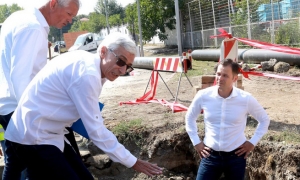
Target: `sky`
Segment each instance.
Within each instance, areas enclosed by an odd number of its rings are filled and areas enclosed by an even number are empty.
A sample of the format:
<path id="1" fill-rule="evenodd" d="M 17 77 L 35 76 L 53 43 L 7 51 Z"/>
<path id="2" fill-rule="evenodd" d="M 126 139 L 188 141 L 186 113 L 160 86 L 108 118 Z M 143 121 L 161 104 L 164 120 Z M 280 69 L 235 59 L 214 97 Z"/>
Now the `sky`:
<path id="1" fill-rule="evenodd" d="M 14 3 L 19 5 L 18 6 L 25 8 L 32 7 L 37 7 L 37 8 L 44 4 L 48 0 L 1 0 L 0 2 L 0 6 L 1 5 L 5 4 L 10 5 Z M 78 15 L 81 14 L 89 14 L 89 13 L 94 11 L 94 8 L 98 0 L 79 0 L 81 1 L 81 5 Z M 117 0 L 117 3 L 122 5 L 124 8 L 127 4 L 135 2 L 135 0 Z"/>

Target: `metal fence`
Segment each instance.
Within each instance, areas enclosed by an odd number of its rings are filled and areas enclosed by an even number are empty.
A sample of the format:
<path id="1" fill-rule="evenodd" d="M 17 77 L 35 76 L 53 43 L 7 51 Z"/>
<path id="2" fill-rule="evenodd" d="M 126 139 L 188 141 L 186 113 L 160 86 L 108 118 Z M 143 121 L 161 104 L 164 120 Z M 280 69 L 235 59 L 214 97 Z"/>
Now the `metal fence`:
<path id="1" fill-rule="evenodd" d="M 300 46 L 300 29 L 299 25 L 300 5 L 300 0 L 267 0 L 263 1 L 251 0 L 189 0 L 186 4 L 187 10 L 182 16 L 183 25 L 182 26 L 182 37 L 183 47 L 192 49 L 199 48 L 218 48 L 220 45 L 223 39 L 219 38 L 210 38 L 210 36 L 217 35 L 219 27 L 224 29 L 235 37 L 246 38 L 266 42 L 291 46 Z"/>

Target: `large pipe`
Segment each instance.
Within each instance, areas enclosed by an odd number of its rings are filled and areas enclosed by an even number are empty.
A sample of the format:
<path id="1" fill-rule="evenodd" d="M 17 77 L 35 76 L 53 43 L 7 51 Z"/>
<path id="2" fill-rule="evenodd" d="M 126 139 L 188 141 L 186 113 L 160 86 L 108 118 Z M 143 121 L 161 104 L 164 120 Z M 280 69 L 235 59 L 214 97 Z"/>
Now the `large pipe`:
<path id="1" fill-rule="evenodd" d="M 259 49 L 238 49 L 238 57 L 239 61 L 242 61 L 246 63 L 254 63 L 259 64 L 263 61 L 268 61 L 271 59 L 275 59 L 278 61 L 280 61 L 288 63 L 291 65 L 300 65 L 300 55 L 298 55 L 283 53 L 269 50 Z M 192 53 L 192 57 L 194 60 L 209 61 L 219 61 L 220 53 L 220 49 L 206 49 L 204 50 L 194 50 Z"/>
<path id="2" fill-rule="evenodd" d="M 268 61 L 271 59 L 277 59 L 277 61 L 287 62 L 291 65 L 300 65 L 300 55 L 296 55 L 277 52 L 268 50 L 258 49 L 238 49 L 238 57 L 239 61 L 242 61 L 246 63 L 256 64 L 260 64 L 263 61 Z M 213 61 L 217 62 L 219 61 L 220 53 L 220 49 L 206 49 L 204 50 L 194 50 L 192 53 L 192 57 L 194 60 L 209 61 Z M 157 57 L 136 57 L 134 61 L 133 66 L 135 68 L 147 69 L 152 70 L 153 68 L 153 63 Z"/>
<path id="3" fill-rule="evenodd" d="M 135 57 L 132 67 L 135 68 L 146 69 L 153 70 L 154 65 L 153 64 L 156 60 L 158 58 L 171 58 L 169 57 Z M 185 70 L 190 69 L 192 64 L 190 63 L 188 59 L 184 59 L 183 61 L 182 59 L 182 63 L 183 71 L 187 71 Z"/>
<path id="4" fill-rule="evenodd" d="M 156 57 L 135 57 L 134 61 L 132 66 L 135 68 L 145 69 L 149 69 L 152 70 L 153 68 L 153 61 L 154 61 Z"/>

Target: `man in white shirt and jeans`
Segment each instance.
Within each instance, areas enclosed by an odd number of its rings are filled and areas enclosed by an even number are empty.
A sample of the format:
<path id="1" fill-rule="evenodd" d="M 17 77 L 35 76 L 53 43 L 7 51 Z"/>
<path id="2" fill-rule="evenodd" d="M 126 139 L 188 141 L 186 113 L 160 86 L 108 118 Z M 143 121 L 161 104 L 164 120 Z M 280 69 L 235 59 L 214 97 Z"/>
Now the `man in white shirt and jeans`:
<path id="1" fill-rule="evenodd" d="M 234 62 L 230 59 L 225 59 L 219 63 L 216 74 L 217 85 L 199 91 L 194 98 L 187 112 L 185 120 L 186 122 L 186 130 L 201 159 L 196 180 L 218 180 L 223 172 L 226 179 L 235 180 L 243 180 L 245 175 L 246 159 L 249 154 L 254 148 L 265 133 L 267 132 L 270 121 L 268 115 L 264 109 L 251 94 L 235 87 L 234 84 L 238 79 L 239 67 L 238 63 Z M 246 126 L 248 113 L 251 115 L 259 122 L 255 133 L 250 140 L 246 139 L 244 132 Z M 198 135 L 198 130 L 196 120 L 203 109 L 204 113 L 205 136 L 202 142 Z"/>
<path id="2" fill-rule="evenodd" d="M 64 147 L 64 131 L 65 127 L 70 127 L 76 120 L 81 119 L 88 134 L 93 143 L 105 152 L 114 162 L 119 162 L 128 167 L 131 167 L 137 171 L 142 172 L 150 176 L 162 173 L 162 169 L 156 165 L 140 160 L 135 157 L 122 145 L 117 140 L 114 134 L 105 127 L 98 103 L 103 84 L 107 80 L 113 81 L 121 75 L 133 70 L 132 65 L 135 57 L 136 51 L 135 43 L 126 35 L 118 33 L 112 33 L 103 40 L 98 49 L 96 54 L 92 54 L 83 50 L 79 50 L 61 55 L 51 60 L 34 78 L 30 83 L 23 94 L 7 128 L 5 135 L 6 141 L 15 151 L 9 155 L 15 158 L 19 158 L 19 166 L 23 166 L 27 167 L 29 178 L 36 179 L 56 179 L 73 180 L 80 179 L 77 173 L 71 167 L 72 164 L 66 160 L 62 154 Z M 73 158 L 78 158 L 75 154 Z"/>

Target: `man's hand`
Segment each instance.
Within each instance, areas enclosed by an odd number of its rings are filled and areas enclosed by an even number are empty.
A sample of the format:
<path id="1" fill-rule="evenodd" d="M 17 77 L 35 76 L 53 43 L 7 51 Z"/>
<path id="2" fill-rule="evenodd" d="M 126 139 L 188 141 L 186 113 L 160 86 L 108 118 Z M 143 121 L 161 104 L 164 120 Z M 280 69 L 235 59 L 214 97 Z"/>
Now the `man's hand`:
<path id="1" fill-rule="evenodd" d="M 152 164 L 146 161 L 140 160 L 138 159 L 137 161 L 132 168 L 137 171 L 140 172 L 141 172 L 149 176 L 157 175 L 162 174 L 162 172 L 163 168 L 158 167 L 156 164 Z"/>
<path id="2" fill-rule="evenodd" d="M 0 156 L 3 156 L 3 153 L 1 149 L 0 150 Z"/>
<path id="3" fill-rule="evenodd" d="M 246 159 L 247 157 L 254 148 L 254 145 L 248 141 L 245 141 L 242 145 L 238 147 L 238 150 L 234 153 L 237 154 L 239 156 L 240 156 L 244 154 L 245 154 L 244 158 Z"/>
<path id="4" fill-rule="evenodd" d="M 210 153 L 210 148 L 206 147 L 203 142 L 202 140 L 202 142 L 196 145 L 195 148 L 198 153 L 200 157 L 201 158 L 205 158 L 209 157 Z"/>

